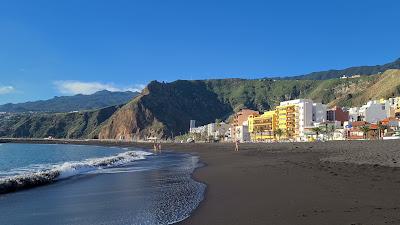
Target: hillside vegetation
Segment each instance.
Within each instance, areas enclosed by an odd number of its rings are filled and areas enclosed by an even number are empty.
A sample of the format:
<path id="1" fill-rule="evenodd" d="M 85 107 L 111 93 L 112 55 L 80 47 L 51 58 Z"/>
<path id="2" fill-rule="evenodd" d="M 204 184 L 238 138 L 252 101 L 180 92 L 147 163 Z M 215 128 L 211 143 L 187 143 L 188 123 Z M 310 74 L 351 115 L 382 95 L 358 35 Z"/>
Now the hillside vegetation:
<path id="1" fill-rule="evenodd" d="M 362 66 L 352 67 L 340 70 L 330 70 L 326 71 L 314 72 L 309 74 L 297 76 L 293 76 L 282 78 L 285 79 L 292 79 L 315 80 L 324 80 L 328 79 L 339 78 L 343 76 L 344 75 L 349 76 L 358 75 L 365 76 L 379 74 L 391 69 L 400 69 L 400 58 L 392 62 L 386 64 L 373 66 Z"/>
<path id="2" fill-rule="evenodd" d="M 154 81 L 149 84 L 145 89 L 142 94 L 116 112 L 103 127 L 100 132 L 99 137 L 103 139 L 118 139 L 123 138 L 127 139 L 136 138 L 143 138 L 149 136 L 169 137 L 182 133 L 187 132 L 189 119 L 195 119 L 199 125 L 208 123 L 218 118 L 226 118 L 233 111 L 230 105 L 220 101 L 217 94 L 208 89 L 203 81 L 185 81 L 181 80 L 170 83 L 161 83 Z"/>
<path id="3" fill-rule="evenodd" d="M 156 136 L 165 138 L 185 133 L 189 128 L 189 120 L 194 119 L 197 125 L 201 125 L 213 122 L 217 119 L 226 119 L 235 112 L 243 108 L 248 108 L 263 111 L 273 108 L 282 101 L 299 98 L 307 98 L 330 105 L 351 106 L 359 106 L 371 99 L 385 98 L 400 95 L 400 70 L 389 70 L 383 73 L 370 76 L 362 76 L 358 78 L 319 80 L 283 80 L 261 79 L 254 80 L 230 79 L 187 81 L 181 80 L 169 83 L 151 82 L 140 95 L 121 107 L 114 107 L 82 113 L 52 114 L 27 117 L 20 120 L 6 135 L 16 137 L 44 137 L 49 136 L 75 138 L 128 139 L 140 139 L 151 136 Z"/>
<path id="4" fill-rule="evenodd" d="M 320 80 L 277 80 L 265 79 L 255 80 L 229 79 L 194 81 L 178 81 L 167 83 L 152 82 L 140 96 L 119 110 L 105 123 L 100 132 L 100 138 L 110 139 L 129 138 L 143 138 L 147 136 L 153 136 L 168 137 L 182 133 L 187 132 L 190 118 L 196 120 L 198 126 L 212 122 L 216 119 L 225 119 L 230 115 L 242 108 L 248 108 L 263 111 L 271 109 L 283 101 L 298 98 L 309 98 L 330 105 L 350 106 L 362 104 L 372 98 L 386 98 L 399 93 L 400 81 L 400 70 L 390 70 L 384 73 L 373 76 L 364 76 L 359 78 Z M 371 90 L 380 89 L 371 95 Z M 386 86 L 386 82 L 391 84 Z"/>
<path id="5" fill-rule="evenodd" d="M 112 92 L 105 90 L 89 95 L 80 94 L 72 96 L 67 96 L 55 97 L 51 99 L 47 100 L 36 101 L 23 103 L 14 104 L 8 103 L 10 104 L 0 105 L 0 112 L 14 112 L 18 113 L 27 112 L 65 112 L 78 111 L 99 109 L 111 106 L 124 104 L 126 103 L 139 94 L 140 93 L 127 91 L 128 92 Z"/>
<path id="6" fill-rule="evenodd" d="M 10 137 L 39 138 L 47 137 L 51 136 L 57 138 L 97 138 L 98 130 L 107 119 L 121 107 L 119 106 L 111 106 L 103 109 L 92 111 L 69 113 L 42 114 L 24 115 L 19 117 L 15 124 L 8 128 L 8 130 L 3 130 L 3 136 Z"/>

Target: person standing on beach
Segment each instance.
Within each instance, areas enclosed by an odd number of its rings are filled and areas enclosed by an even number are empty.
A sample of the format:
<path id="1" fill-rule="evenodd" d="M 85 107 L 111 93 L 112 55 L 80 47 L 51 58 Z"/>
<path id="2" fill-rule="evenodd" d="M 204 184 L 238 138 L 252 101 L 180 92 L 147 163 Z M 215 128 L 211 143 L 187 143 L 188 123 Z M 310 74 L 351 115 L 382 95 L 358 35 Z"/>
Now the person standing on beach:
<path id="1" fill-rule="evenodd" d="M 157 153 L 159 147 L 156 139 L 155 138 L 153 148 L 155 153 Z"/>
<path id="2" fill-rule="evenodd" d="M 235 151 L 239 151 L 239 142 L 240 144 L 239 140 L 236 140 L 235 143 Z"/>
<path id="3" fill-rule="evenodd" d="M 161 154 L 161 142 L 157 144 L 159 145 L 157 146 L 158 148 L 158 150 Z"/>

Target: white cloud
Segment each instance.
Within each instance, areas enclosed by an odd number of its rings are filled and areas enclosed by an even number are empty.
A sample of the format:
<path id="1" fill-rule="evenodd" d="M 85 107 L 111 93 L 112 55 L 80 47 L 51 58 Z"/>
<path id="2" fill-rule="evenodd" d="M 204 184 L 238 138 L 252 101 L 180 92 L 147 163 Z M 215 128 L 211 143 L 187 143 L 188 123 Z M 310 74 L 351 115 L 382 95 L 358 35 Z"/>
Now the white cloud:
<path id="1" fill-rule="evenodd" d="M 114 92 L 123 91 L 136 91 L 140 92 L 145 86 L 146 85 L 133 85 L 129 87 L 119 87 L 113 84 L 108 84 L 97 82 L 92 82 L 70 81 L 56 81 L 54 83 L 59 92 L 63 94 L 86 94 L 86 95 L 95 93 L 95 92 L 103 90 L 106 90 Z"/>
<path id="2" fill-rule="evenodd" d="M 12 86 L 0 86 L 0 94 L 7 94 L 15 91 L 15 88 Z"/>

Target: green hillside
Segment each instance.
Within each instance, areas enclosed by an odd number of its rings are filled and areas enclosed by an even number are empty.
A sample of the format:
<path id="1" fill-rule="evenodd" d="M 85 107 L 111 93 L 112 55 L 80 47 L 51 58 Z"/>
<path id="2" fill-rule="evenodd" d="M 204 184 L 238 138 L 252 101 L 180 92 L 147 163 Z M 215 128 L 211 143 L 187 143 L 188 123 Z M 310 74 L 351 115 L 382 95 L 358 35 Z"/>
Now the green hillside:
<path id="1" fill-rule="evenodd" d="M 157 135 L 165 137 L 187 132 L 189 120 L 194 118 L 200 125 L 212 122 L 216 119 L 227 119 L 229 115 L 243 108 L 248 108 L 263 111 L 271 109 L 282 101 L 299 98 L 309 98 L 332 106 L 334 105 L 347 106 L 360 105 L 372 98 L 386 98 L 398 94 L 400 86 L 400 70 L 390 70 L 384 73 L 372 76 L 364 76 L 357 78 L 321 80 L 279 80 L 263 79 L 255 80 L 229 79 L 194 81 L 177 81 L 170 83 L 164 83 L 152 82 L 143 94 L 114 114 L 101 130 L 100 138 L 141 138 L 151 135 Z M 369 93 L 376 88 L 383 91 L 373 91 L 373 96 Z M 139 119 L 144 116 L 144 120 Z"/>
<path id="2" fill-rule="evenodd" d="M 193 119 L 197 121 L 197 126 L 212 122 L 216 119 L 226 119 L 235 112 L 243 108 L 248 108 L 263 111 L 271 109 L 282 101 L 299 98 L 307 98 L 330 105 L 351 106 L 359 106 L 371 99 L 387 98 L 400 95 L 400 70 L 389 70 L 383 73 L 371 76 L 362 76 L 358 78 L 319 80 L 282 80 L 260 79 L 255 80 L 231 79 L 187 81 L 181 80 L 169 83 L 151 82 L 140 95 L 121 107 L 114 107 L 82 113 L 68 113 L 27 116 L 20 118 L 10 131 L 3 131 L 3 135 L 18 137 L 44 137 L 49 136 L 75 138 L 89 138 L 98 137 L 102 139 L 139 139 L 151 136 L 169 137 L 185 133 L 189 127 L 189 120 Z"/>
<path id="3" fill-rule="evenodd" d="M 116 105 L 125 104 L 133 98 L 138 95 L 138 93 L 129 91 L 125 92 L 112 92 L 105 90 L 89 95 L 80 94 L 72 96 L 67 96 L 55 97 L 48 100 L 44 100 L 29 102 L 14 104 L 8 103 L 10 104 L 0 105 L 0 112 L 14 112 L 18 113 L 27 112 L 66 112 L 98 109 Z"/>
<path id="4" fill-rule="evenodd" d="M 352 67 L 344 69 L 338 70 L 330 70 L 326 71 L 314 72 L 309 74 L 297 76 L 291 76 L 283 78 L 284 79 L 291 79 L 314 80 L 324 80 L 328 79 L 339 78 L 345 75 L 347 76 L 360 75 L 364 76 L 373 75 L 385 72 L 386 70 L 395 69 L 400 69 L 400 58 L 392 62 L 386 64 L 371 66 L 362 66 Z"/>
<path id="5" fill-rule="evenodd" d="M 73 113 L 61 113 L 49 114 L 45 113 L 37 114 L 25 114 L 23 115 L 17 114 L 15 118 L 11 120 L 12 124 L 6 120 L 3 121 L 3 127 L 0 122 L 0 133 L 2 136 L 11 137 L 38 138 L 48 137 L 51 136 L 57 138 L 96 138 L 97 136 L 98 130 L 107 119 L 121 107 L 119 106 L 113 106 L 105 108 L 99 110 Z"/>

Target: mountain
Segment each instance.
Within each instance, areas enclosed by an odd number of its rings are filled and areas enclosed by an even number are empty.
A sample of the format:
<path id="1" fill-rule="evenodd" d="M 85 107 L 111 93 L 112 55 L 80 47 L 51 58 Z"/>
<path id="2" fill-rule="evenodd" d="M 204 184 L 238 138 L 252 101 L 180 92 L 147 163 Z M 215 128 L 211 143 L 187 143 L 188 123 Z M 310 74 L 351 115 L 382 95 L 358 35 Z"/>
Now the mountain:
<path id="1" fill-rule="evenodd" d="M 104 139 L 122 139 L 143 138 L 147 136 L 157 136 L 164 137 L 176 135 L 186 132 L 188 128 L 188 121 L 195 118 L 199 124 L 204 124 L 213 121 L 217 118 L 226 118 L 232 111 L 231 105 L 226 103 L 222 102 L 218 95 L 207 88 L 207 84 L 203 81 L 184 81 L 182 80 L 171 83 L 161 83 L 154 81 L 150 83 L 140 95 L 117 111 L 105 124 L 101 129 L 99 134 L 99 138 Z"/>
<path id="2" fill-rule="evenodd" d="M 14 104 L 8 103 L 10 104 L 0 105 L 0 112 L 14 112 L 18 113 L 25 112 L 66 112 L 88 110 L 98 109 L 102 108 L 116 105 L 125 104 L 133 98 L 138 95 L 138 93 L 129 91 L 125 92 L 112 92 L 105 90 L 89 95 L 84 95 L 80 94 L 72 96 L 55 97 L 51 99 L 47 100 L 36 101 L 23 103 Z"/>
<path id="3" fill-rule="evenodd" d="M 321 80 L 277 80 L 265 79 L 253 80 L 231 79 L 193 81 L 177 81 L 170 83 L 151 82 L 143 93 L 113 114 L 108 121 L 104 123 L 99 133 L 99 139 L 123 139 L 142 138 L 150 136 L 169 137 L 187 132 L 190 118 L 196 120 L 199 126 L 212 122 L 216 119 L 226 119 L 232 114 L 242 108 L 248 108 L 263 111 L 270 109 L 277 105 L 282 101 L 298 98 L 310 98 L 316 101 L 325 103 L 331 106 L 336 105 L 347 106 L 360 105 L 372 98 L 390 97 L 400 95 L 400 70 L 389 70 L 383 73 L 372 76 L 364 76 L 357 78 Z"/>
<path id="4" fill-rule="evenodd" d="M 288 79 L 315 80 L 323 80 L 337 78 L 341 77 L 344 75 L 348 76 L 359 75 L 372 75 L 382 73 L 390 69 L 400 69 L 400 58 L 396 60 L 396 61 L 382 65 L 370 66 L 365 66 L 351 67 L 346 69 L 338 70 L 331 70 L 318 72 L 314 72 L 309 74 L 304 75 L 287 77 L 283 78 L 284 79 Z"/>
<path id="5" fill-rule="evenodd" d="M 79 112 L 67 113 L 56 113 L 14 114 L 5 118 L 0 117 L 0 136 L 11 137 L 19 137 L 42 138 L 51 136 L 57 138 L 97 138 L 97 131 L 106 120 L 110 118 L 112 114 L 116 112 L 121 106 L 110 106 L 99 110 Z"/>
<path id="6" fill-rule="evenodd" d="M 155 136 L 166 138 L 186 133 L 189 127 L 189 120 L 194 119 L 197 125 L 202 125 L 213 122 L 217 119 L 225 120 L 235 112 L 243 108 L 248 108 L 263 111 L 273 108 L 282 101 L 299 98 L 307 98 L 333 106 L 333 105 L 348 106 L 360 106 L 371 99 L 387 98 L 393 96 L 400 96 L 400 70 L 393 69 L 375 75 L 344 79 L 314 80 L 283 80 L 261 79 L 252 80 L 236 79 L 200 80 L 194 81 L 180 80 L 168 83 L 153 81 L 137 96 L 124 105 L 83 112 L 69 113 L 43 113 L 19 116 L 12 119 L 5 117 L 4 121 L 0 120 L 0 136 L 17 137 L 42 137 L 53 136 L 59 138 L 89 138 L 112 139 L 142 139 L 146 137 Z"/>

